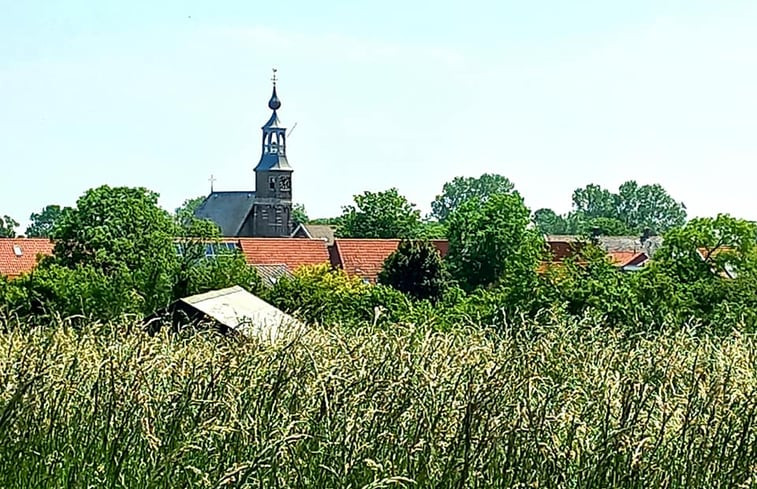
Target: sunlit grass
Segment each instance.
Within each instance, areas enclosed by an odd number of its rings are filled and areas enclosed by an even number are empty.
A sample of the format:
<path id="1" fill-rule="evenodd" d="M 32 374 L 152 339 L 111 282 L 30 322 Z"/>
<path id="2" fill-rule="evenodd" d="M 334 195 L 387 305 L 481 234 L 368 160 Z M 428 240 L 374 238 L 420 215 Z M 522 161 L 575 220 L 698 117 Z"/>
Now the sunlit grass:
<path id="1" fill-rule="evenodd" d="M 346 332 L 316 328 L 300 339 L 275 345 L 229 339 L 208 332 L 191 335 L 142 334 L 132 325 L 93 325 L 81 331 L 58 324 L 32 331 L 11 323 L 0 336 L 0 487 L 597 487 L 757 487 L 757 342 L 754 336 L 698 337 L 682 332 L 630 338 L 600 328 L 577 325 L 534 326 L 531 334 L 496 335 L 473 327 L 442 333 L 424 327 L 364 328 Z"/>

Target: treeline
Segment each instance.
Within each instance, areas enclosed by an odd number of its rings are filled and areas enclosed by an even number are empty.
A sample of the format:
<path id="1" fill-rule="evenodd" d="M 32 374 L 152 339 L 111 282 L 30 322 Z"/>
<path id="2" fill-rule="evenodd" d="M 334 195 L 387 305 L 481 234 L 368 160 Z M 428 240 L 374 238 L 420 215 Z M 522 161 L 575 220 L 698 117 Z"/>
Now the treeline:
<path id="1" fill-rule="evenodd" d="M 58 209 L 47 230 L 55 242 L 54 256 L 45 258 L 32 273 L 12 281 L 0 280 L 0 295 L 4 311 L 32 319 L 52 315 L 110 319 L 126 314 L 147 315 L 183 296 L 237 284 L 247 288 L 285 310 L 324 324 L 366 322 L 430 322 L 440 329 L 465 323 L 514 326 L 542 315 L 593 317 L 609 327 L 647 330 L 690 324 L 721 331 L 753 330 L 757 321 L 757 230 L 754 223 L 724 215 L 685 222 L 685 210 L 657 186 L 639 186 L 629 181 L 615 194 L 591 185 L 574 193 L 574 211 L 553 221 L 583 223 L 570 231 L 595 236 L 604 223 L 614 221 L 623 232 L 664 232 L 664 239 L 653 260 L 639 272 L 621 273 L 590 239 L 565 262 L 552 263 L 543 233 L 555 231 L 539 218 L 547 211 L 532 213 L 507 178 L 497 175 L 484 175 L 478 178 L 457 178 L 447 184 L 432 205 L 432 216 L 422 219 L 418 210 L 394 189 L 359 194 L 332 223 L 344 237 L 406 238 L 387 260 L 375 286 L 327 266 L 303 269 L 267 288 L 240 254 L 220 248 L 213 258 L 206 257 L 206 247 L 219 236 L 216 225 L 192 216 L 199 199 L 191 199 L 171 215 L 157 205 L 157 194 L 145 189 L 100 187 L 86 192 L 74 208 Z M 426 238 L 447 237 L 450 250 L 443 260 Z M 299 207 L 300 220 L 306 220 L 304 209 Z"/>

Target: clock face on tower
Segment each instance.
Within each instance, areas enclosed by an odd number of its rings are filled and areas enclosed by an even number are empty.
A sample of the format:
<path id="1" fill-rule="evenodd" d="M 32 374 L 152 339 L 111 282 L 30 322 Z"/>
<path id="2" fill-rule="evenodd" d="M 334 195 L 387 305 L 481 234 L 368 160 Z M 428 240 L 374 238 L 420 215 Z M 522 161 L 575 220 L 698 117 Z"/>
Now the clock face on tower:
<path id="1" fill-rule="evenodd" d="M 285 191 L 290 191 L 291 189 L 291 177 L 289 176 L 284 176 L 280 177 L 280 182 L 279 186 L 280 190 Z"/>

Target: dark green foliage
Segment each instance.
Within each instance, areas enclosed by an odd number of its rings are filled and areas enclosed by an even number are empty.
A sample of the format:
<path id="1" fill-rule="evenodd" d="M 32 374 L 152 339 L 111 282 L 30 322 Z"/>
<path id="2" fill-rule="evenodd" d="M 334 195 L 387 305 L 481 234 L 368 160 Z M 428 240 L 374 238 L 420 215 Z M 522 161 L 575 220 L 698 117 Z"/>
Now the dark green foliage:
<path id="1" fill-rule="evenodd" d="M 39 213 L 32 213 L 30 217 L 31 222 L 26 231 L 26 236 L 32 238 L 47 238 L 52 236 L 54 227 L 60 218 L 63 210 L 59 205 L 48 205 Z"/>
<path id="2" fill-rule="evenodd" d="M 664 314 L 666 320 L 679 324 L 694 318 L 709 326 L 727 331 L 734 327 L 757 329 L 757 226 L 753 223 L 723 215 L 713 218 L 698 218 L 666 234 L 663 244 L 655 255 L 655 260 L 637 277 L 639 290 L 649 309 L 655 309 Z"/>
<path id="3" fill-rule="evenodd" d="M 536 270 L 544 249 L 543 240 L 535 230 L 529 228 L 530 213 L 517 193 L 492 195 L 483 203 L 476 199 L 472 199 L 460 205 L 448 219 L 449 253 L 447 258 L 452 275 L 468 291 L 498 283 L 521 289 L 521 294 L 527 294 L 536 279 Z"/>
<path id="4" fill-rule="evenodd" d="M 451 181 L 444 184 L 442 191 L 431 204 L 432 211 L 431 216 L 441 222 L 445 222 L 448 218 L 460 205 L 469 200 L 474 199 L 482 203 L 486 201 L 491 195 L 510 193 L 514 191 L 514 186 L 511 181 L 502 175 L 486 173 L 477 178 L 471 177 L 456 177 Z"/>
<path id="5" fill-rule="evenodd" d="M 22 316 L 58 315 L 63 317 L 77 315 L 105 320 L 128 314 L 147 315 L 163 307 L 177 298 L 218 288 L 240 285 L 249 290 L 257 290 L 259 279 L 254 269 L 249 267 L 240 253 L 219 246 L 222 252 L 206 257 L 206 247 L 216 247 L 217 226 L 207 226 L 191 216 L 191 201 L 174 218 L 157 206 L 157 194 L 141 188 L 112 188 L 104 186 L 86 192 L 77 202 L 76 208 L 64 208 L 54 228 L 55 256 L 44 259 L 31 274 L 4 285 L 0 291 L 0 308 Z M 201 238 L 184 237 L 192 228 Z"/>
<path id="6" fill-rule="evenodd" d="M 394 188 L 380 192 L 371 192 L 367 191 L 362 194 L 354 196 L 355 205 L 344 206 L 337 233 L 340 237 L 349 238 L 392 238 L 409 239 L 421 237 L 423 230 L 420 217 L 420 211 Z"/>
<path id="7" fill-rule="evenodd" d="M 595 184 L 590 184 L 573 192 L 573 210 L 565 216 L 558 215 L 549 209 L 539 209 L 534 216 L 534 222 L 543 234 L 572 234 L 588 236 L 595 230 L 604 235 L 614 236 L 639 234 L 645 232 L 652 234 L 659 234 L 682 225 L 686 218 L 685 205 L 677 202 L 658 184 L 640 186 L 634 181 L 628 181 L 621 185 L 617 194 L 611 192 Z"/>
<path id="8" fill-rule="evenodd" d="M 378 282 L 392 287 L 416 299 L 422 299 L 429 300 L 434 303 L 441 299 L 448 286 L 449 279 L 448 274 L 442 261 L 438 250 L 429 241 L 415 240 L 403 240 L 398 247 L 385 261 L 382 269 L 378 276 Z"/>
<path id="9" fill-rule="evenodd" d="M 431 240 L 438 239 L 445 239 L 447 235 L 447 226 L 444 224 L 434 220 L 424 220 L 422 223 L 421 237 L 425 239 Z"/>
<path id="10" fill-rule="evenodd" d="M 561 235 L 567 235 L 572 233 L 572 230 L 564 217 L 557 214 L 552 209 L 542 208 L 534 212 L 533 221 L 536 227 L 542 234 Z"/>
<path id="11" fill-rule="evenodd" d="M 10 217 L 6 215 L 1 217 L 0 218 L 0 238 L 13 238 L 17 236 L 15 230 L 19 225 L 19 223 Z"/>

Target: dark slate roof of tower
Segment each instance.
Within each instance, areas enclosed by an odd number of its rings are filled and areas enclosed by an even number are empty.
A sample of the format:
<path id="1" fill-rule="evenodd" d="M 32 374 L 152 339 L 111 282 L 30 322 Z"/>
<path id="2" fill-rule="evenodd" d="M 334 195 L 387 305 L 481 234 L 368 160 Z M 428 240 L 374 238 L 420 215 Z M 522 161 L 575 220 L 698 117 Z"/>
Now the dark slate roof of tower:
<path id="1" fill-rule="evenodd" d="M 213 220 L 221 229 L 222 236 L 232 237 L 238 235 L 246 219 L 252 208 L 254 200 L 255 192 L 251 191 L 224 191 L 220 192 L 212 192 L 200 205 L 195 212 L 195 216 L 199 218 Z"/>
<path id="2" fill-rule="evenodd" d="M 263 154 L 260 161 L 254 170 L 257 171 L 276 170 L 289 171 L 293 171 L 292 167 L 289 164 L 285 155 L 277 154 Z"/>

